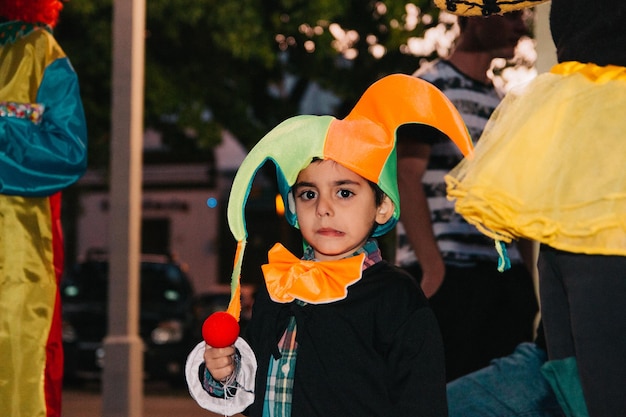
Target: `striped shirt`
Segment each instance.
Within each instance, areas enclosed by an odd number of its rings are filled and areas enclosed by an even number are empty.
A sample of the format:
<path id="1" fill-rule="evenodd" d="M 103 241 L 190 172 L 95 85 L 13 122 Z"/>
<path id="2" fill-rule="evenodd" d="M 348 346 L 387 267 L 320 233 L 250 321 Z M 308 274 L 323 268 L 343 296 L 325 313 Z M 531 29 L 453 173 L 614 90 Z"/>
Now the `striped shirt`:
<path id="1" fill-rule="evenodd" d="M 422 181 L 431 214 L 434 234 L 444 261 L 449 265 L 470 266 L 479 261 L 498 262 L 498 254 L 494 247 L 494 242 L 465 221 L 454 209 L 454 203 L 446 198 L 446 185 L 443 177 L 462 160 L 462 155 L 452 141 L 446 138 L 432 144 L 431 153 L 427 169 Z M 457 108 L 463 119 L 474 142 L 478 140 L 489 118 L 502 99 L 492 85 L 482 83 L 465 76 L 446 60 L 437 60 L 419 69 L 414 75 L 431 83 L 441 90 Z M 409 266 L 417 262 L 415 253 L 409 242 L 403 225 L 399 223 L 397 229 L 397 242 L 396 263 L 401 266 Z M 514 245 L 507 247 L 511 262 L 522 262 L 519 253 Z"/>

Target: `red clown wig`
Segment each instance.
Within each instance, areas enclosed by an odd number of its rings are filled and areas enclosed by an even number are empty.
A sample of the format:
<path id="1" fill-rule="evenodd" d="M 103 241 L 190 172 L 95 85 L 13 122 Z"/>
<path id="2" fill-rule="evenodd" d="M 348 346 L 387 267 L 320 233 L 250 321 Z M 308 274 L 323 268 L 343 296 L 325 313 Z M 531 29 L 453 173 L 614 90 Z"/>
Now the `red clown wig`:
<path id="1" fill-rule="evenodd" d="M 61 0 L 0 0 L 0 16 L 10 20 L 18 20 L 30 23 L 42 23 L 54 27 L 58 21 L 59 13 L 63 6 Z"/>

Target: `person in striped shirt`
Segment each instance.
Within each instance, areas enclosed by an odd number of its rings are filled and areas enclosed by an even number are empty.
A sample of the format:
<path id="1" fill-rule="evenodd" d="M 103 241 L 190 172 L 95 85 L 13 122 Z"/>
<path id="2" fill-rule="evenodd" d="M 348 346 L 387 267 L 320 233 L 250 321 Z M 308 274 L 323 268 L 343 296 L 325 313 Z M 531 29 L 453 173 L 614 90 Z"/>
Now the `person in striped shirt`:
<path id="1" fill-rule="evenodd" d="M 446 353 L 446 373 L 449 381 L 488 365 L 491 360 L 508 354 L 521 342 L 532 341 L 538 305 L 531 273 L 534 269 L 532 245 L 526 241 L 507 246 L 507 253 L 512 267 L 502 273 L 496 269 L 500 257 L 493 242 L 455 212 L 454 203 L 447 199 L 444 177 L 464 156 L 438 131 L 425 126 L 402 126 L 398 132 L 398 181 L 403 212 L 397 229 L 396 264 L 418 278 L 440 324 Z M 489 118 L 501 99 L 487 73 L 493 58 L 512 58 L 517 42 L 527 31 L 521 10 L 502 15 L 459 17 L 460 35 L 450 56 L 422 66 L 413 75 L 431 83 L 442 91 L 460 112 L 474 141 L 478 140 Z"/>

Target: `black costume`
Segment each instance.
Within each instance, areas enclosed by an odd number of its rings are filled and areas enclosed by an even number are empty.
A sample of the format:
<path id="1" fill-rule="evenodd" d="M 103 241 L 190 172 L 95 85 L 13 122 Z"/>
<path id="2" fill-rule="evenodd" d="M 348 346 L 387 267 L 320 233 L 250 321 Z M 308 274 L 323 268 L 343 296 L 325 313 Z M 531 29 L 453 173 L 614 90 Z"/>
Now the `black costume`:
<path id="1" fill-rule="evenodd" d="M 252 319 L 247 328 L 246 340 L 257 355 L 256 400 L 249 410 L 251 416 L 261 416 L 269 360 L 270 356 L 278 354 L 277 342 L 285 331 L 290 315 L 295 315 L 298 327 L 297 336 L 298 346 L 292 407 L 294 416 L 447 416 L 447 407 L 445 395 L 444 362 L 441 339 L 435 318 L 423 294 L 409 275 L 384 261 L 364 270 L 362 280 L 349 287 L 347 299 L 327 304 L 299 306 L 295 303 L 281 304 L 271 301 L 265 288 L 261 289 L 255 301 Z"/>

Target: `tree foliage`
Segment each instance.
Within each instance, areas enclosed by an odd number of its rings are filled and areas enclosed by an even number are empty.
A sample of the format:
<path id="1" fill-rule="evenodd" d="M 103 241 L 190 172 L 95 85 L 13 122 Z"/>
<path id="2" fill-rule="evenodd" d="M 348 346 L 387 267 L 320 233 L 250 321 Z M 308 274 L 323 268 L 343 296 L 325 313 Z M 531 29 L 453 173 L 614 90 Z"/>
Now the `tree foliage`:
<path id="1" fill-rule="evenodd" d="M 411 73 L 418 65 L 420 57 L 407 53 L 407 40 L 422 35 L 427 27 L 435 24 L 437 11 L 430 6 L 430 1 L 294 0 L 151 0 L 147 3 L 145 86 L 145 126 L 162 132 L 164 143 L 174 152 L 190 154 L 219 144 L 221 128 L 229 130 L 247 146 L 251 146 L 278 122 L 297 113 L 302 91 L 311 81 L 332 92 L 350 107 L 369 84 L 384 75 L 395 72 Z M 75 1 L 66 3 L 55 33 L 78 73 L 90 132 L 91 164 L 105 164 L 110 125 L 112 0 L 94 1 Z M 297 81 L 289 85 L 287 78 Z"/>

